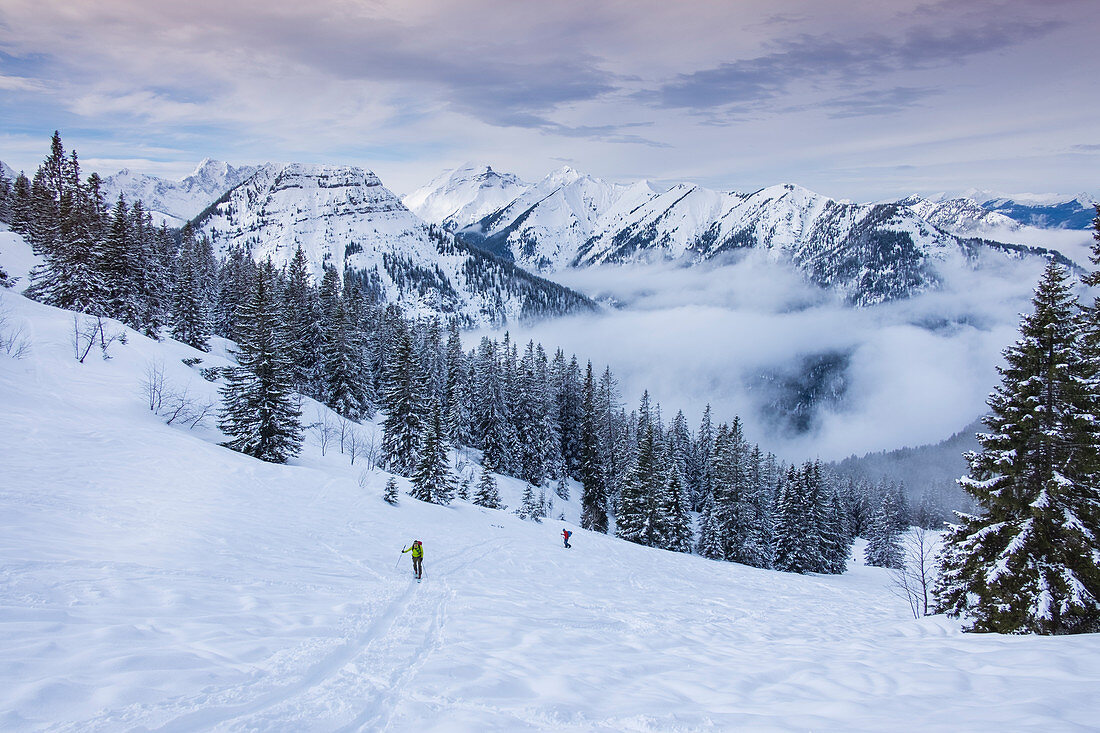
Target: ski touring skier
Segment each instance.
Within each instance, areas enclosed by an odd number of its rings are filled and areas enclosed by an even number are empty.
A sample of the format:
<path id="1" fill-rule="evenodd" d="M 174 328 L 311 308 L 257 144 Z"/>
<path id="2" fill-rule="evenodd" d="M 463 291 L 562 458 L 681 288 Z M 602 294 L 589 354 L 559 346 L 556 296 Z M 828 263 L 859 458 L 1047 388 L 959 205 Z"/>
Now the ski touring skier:
<path id="1" fill-rule="evenodd" d="M 402 554 L 411 552 L 414 573 L 417 580 L 420 581 L 422 577 L 422 570 L 423 548 L 422 544 L 420 540 L 414 540 L 411 547 L 403 548 Z"/>
<path id="2" fill-rule="evenodd" d="M 568 530 L 563 528 L 562 533 L 564 544 L 564 548 L 571 548 L 571 545 L 569 544 L 569 540 L 572 534 L 572 532 Z"/>

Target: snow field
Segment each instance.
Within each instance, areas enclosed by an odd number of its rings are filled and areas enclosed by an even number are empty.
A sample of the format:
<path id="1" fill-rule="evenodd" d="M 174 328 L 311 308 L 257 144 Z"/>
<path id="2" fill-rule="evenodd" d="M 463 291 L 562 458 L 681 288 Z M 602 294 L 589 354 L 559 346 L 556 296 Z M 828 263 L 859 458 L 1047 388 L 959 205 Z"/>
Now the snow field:
<path id="1" fill-rule="evenodd" d="M 1099 717 L 1100 641 L 1096 636 L 1048 638 L 965 635 L 943 617 L 913 621 L 903 600 L 891 594 L 887 572 L 855 563 L 843 577 L 793 576 L 644 548 L 576 528 L 578 497 L 555 505 L 571 522 L 533 523 L 458 501 L 447 508 L 423 504 L 404 495 L 396 508 L 379 499 L 388 475 L 350 462 L 336 447 L 323 458 L 312 437 L 294 466 L 267 465 L 219 447 L 216 429 L 167 426 L 145 406 L 140 383 L 147 364 L 160 362 L 171 385 L 213 398 L 217 388 L 179 360 L 199 356 L 203 366 L 225 365 L 223 341 L 206 355 L 170 341 L 158 344 L 131 332 L 105 362 L 94 349 L 82 365 L 71 356 L 72 315 L 25 300 L 9 291 L 0 296 L 32 344 L 24 360 L 0 356 L 0 730 L 22 731 L 211 730 L 427 731 L 550 730 L 664 731 L 689 730 L 1094 730 Z M 416 538 L 425 541 L 425 580 L 417 585 L 401 549 Z M 518 507 L 523 483 L 500 477 L 502 499 Z M 572 549 L 562 548 L 561 527 L 573 528 Z"/>

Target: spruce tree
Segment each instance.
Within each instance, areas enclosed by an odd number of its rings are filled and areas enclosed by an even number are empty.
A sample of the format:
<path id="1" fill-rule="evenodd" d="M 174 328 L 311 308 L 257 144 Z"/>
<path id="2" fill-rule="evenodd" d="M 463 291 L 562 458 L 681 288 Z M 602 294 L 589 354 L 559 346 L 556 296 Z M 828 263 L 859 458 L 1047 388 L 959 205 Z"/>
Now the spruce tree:
<path id="1" fill-rule="evenodd" d="M 616 514 L 616 533 L 618 537 L 640 544 L 651 546 L 655 544 L 659 531 L 656 514 L 657 510 L 656 492 L 654 482 L 660 480 L 657 462 L 658 460 L 652 425 L 647 418 L 640 418 L 645 422 L 644 433 L 640 438 L 636 458 L 622 483 Z"/>
<path id="2" fill-rule="evenodd" d="M 396 481 L 393 477 L 390 477 L 386 484 L 383 495 L 383 500 L 392 505 L 397 505 L 399 502 L 399 496 Z"/>
<path id="3" fill-rule="evenodd" d="M 198 244 L 193 229 L 186 224 L 181 233 L 182 242 L 176 258 L 174 279 L 175 285 L 172 308 L 172 338 L 202 351 L 208 350 L 208 338 L 210 333 L 207 308 L 207 296 L 203 291 L 203 277 Z M 244 323 L 232 336 L 238 340 L 242 339 L 254 328 L 246 315 L 254 305 L 250 303 L 235 315 L 235 319 Z M 273 274 L 264 285 L 265 297 L 274 298 L 275 283 Z M 244 300 L 237 304 L 238 308 L 249 301 Z M 254 301 L 256 291 L 253 287 L 251 296 Z M 272 300 L 271 306 L 273 310 L 276 301 Z"/>
<path id="4" fill-rule="evenodd" d="M 582 485 L 582 507 L 581 526 L 585 529 L 606 533 L 609 527 L 607 512 L 607 495 L 605 490 L 604 473 L 599 449 L 598 422 L 596 403 L 596 390 L 591 362 L 588 363 L 582 394 L 581 456 L 580 478 Z"/>
<path id="5" fill-rule="evenodd" d="M 411 495 L 420 500 L 438 504 L 449 504 L 453 497 L 455 490 L 454 480 L 449 471 L 448 449 L 441 405 L 438 398 L 433 398 L 429 410 L 430 415 L 425 425 L 420 444 L 416 467 L 412 480 L 413 487 Z"/>
<path id="6" fill-rule="evenodd" d="M 496 482 L 491 473 L 487 470 L 483 469 L 475 492 L 473 501 L 476 505 L 492 509 L 498 509 L 502 508 L 499 494 Z"/>
<path id="7" fill-rule="evenodd" d="M 900 537 L 897 527 L 897 512 L 895 503 L 889 495 L 883 497 L 878 509 L 872 517 L 868 540 L 864 553 L 864 560 L 866 565 L 886 568 L 897 569 L 902 566 L 903 558 L 900 542 Z"/>
<path id="8" fill-rule="evenodd" d="M 386 417 L 383 424 L 382 456 L 384 465 L 399 475 L 411 476 L 416 466 L 423 422 L 421 397 L 423 392 L 419 365 L 415 359 L 411 335 L 406 327 L 396 334 L 394 348 L 387 361 L 387 389 L 383 396 Z"/>
<path id="9" fill-rule="evenodd" d="M 276 273 L 269 259 L 260 269 L 252 297 L 242 309 L 241 318 L 243 329 L 237 352 L 238 366 L 228 371 L 226 384 L 221 388 L 223 404 L 218 425 L 230 439 L 224 446 L 269 462 L 284 463 L 299 452 L 302 439 L 300 415 L 292 388 L 293 376 L 292 366 L 286 358 L 286 339 L 275 286 Z"/>
<path id="10" fill-rule="evenodd" d="M 978 435 L 981 450 L 967 454 L 970 472 L 960 483 L 983 510 L 976 516 L 968 516 L 947 536 L 941 560 L 942 572 L 936 591 L 938 610 L 971 619 L 971 631 L 1056 634 L 1100 631 L 1100 493 L 1098 489 L 1098 453 L 1100 442 L 1096 387 L 1088 377 L 1088 360 L 1083 357 L 1067 274 L 1051 259 L 1032 297 L 1034 311 L 1021 320 L 1021 338 L 1004 351 L 1006 366 L 999 368 L 1002 380 L 987 402 L 992 411 L 984 420 L 989 432 Z"/>

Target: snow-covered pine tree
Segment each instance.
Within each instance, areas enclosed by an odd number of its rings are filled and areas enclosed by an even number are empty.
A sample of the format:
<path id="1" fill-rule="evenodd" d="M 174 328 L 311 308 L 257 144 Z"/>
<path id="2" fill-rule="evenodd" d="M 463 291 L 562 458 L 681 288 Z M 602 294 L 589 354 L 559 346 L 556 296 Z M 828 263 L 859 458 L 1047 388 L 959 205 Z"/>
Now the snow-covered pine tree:
<path id="1" fill-rule="evenodd" d="M 36 173 L 32 187 L 31 219 L 29 232 L 32 248 L 42 261 L 31 270 L 28 295 L 49 305 L 94 315 L 108 315 L 108 284 L 103 271 L 104 261 L 101 225 L 86 189 L 81 183 L 76 155 L 66 159 L 59 134 L 55 131 L 50 155 Z"/>
<path id="2" fill-rule="evenodd" d="M 203 275 L 198 246 L 193 229 L 188 223 L 181 232 L 181 243 L 175 266 L 175 292 L 173 297 L 171 334 L 174 339 L 203 351 L 208 350 L 209 329 L 207 307 L 207 296 L 203 291 Z M 240 341 L 253 327 L 242 312 L 235 318 L 243 322 L 236 336 Z M 273 277 L 264 285 L 265 295 L 270 296 L 275 284 Z M 252 289 L 252 299 L 254 300 L 259 278 Z"/>
<path id="3" fill-rule="evenodd" d="M 491 473 L 487 470 L 483 469 L 474 495 L 473 501 L 476 505 L 492 509 L 498 509 L 502 508 L 496 482 Z"/>
<path id="4" fill-rule="evenodd" d="M 415 468 L 420 444 L 420 435 L 423 427 L 421 396 L 423 390 L 419 366 L 415 358 L 411 335 L 405 326 L 395 336 L 395 343 L 386 363 L 387 372 L 385 382 L 387 387 L 383 397 L 383 404 L 387 413 L 383 425 L 382 457 L 384 465 L 399 475 L 410 476 Z"/>
<path id="5" fill-rule="evenodd" d="M 288 320 L 287 326 L 289 355 L 294 366 L 295 386 L 301 393 L 320 398 L 323 394 L 320 388 L 321 358 L 321 348 L 324 341 L 324 328 L 319 299 L 309 271 L 309 266 L 301 246 L 298 246 L 286 269 L 286 284 L 283 297 Z"/>
<path id="6" fill-rule="evenodd" d="M 692 507 L 701 512 L 703 504 L 713 495 L 713 484 L 712 468 L 714 449 L 714 432 L 710 404 L 705 409 L 701 421 L 699 433 L 694 448 L 694 471 L 689 480 L 690 484 Z"/>
<path id="7" fill-rule="evenodd" d="M 513 414 L 518 446 L 517 465 L 519 477 L 536 486 L 540 486 L 547 476 L 546 456 L 550 450 L 549 407 L 545 392 L 545 383 L 538 378 L 538 365 L 533 341 L 529 341 L 516 375 L 516 392 L 517 400 Z"/>
<path id="8" fill-rule="evenodd" d="M 446 425 L 449 439 L 455 446 L 471 444 L 471 418 L 469 406 L 469 366 L 463 350 L 457 320 L 452 318 L 448 326 L 448 334 L 445 349 L 445 367 L 446 371 L 445 402 Z"/>
<path id="9" fill-rule="evenodd" d="M 429 409 L 429 415 L 422 433 L 415 472 L 412 477 L 413 490 L 409 493 L 415 498 L 432 503 L 447 505 L 452 500 L 455 490 L 454 480 L 449 469 L 448 450 L 443 419 L 443 409 L 438 398 L 433 397 Z"/>
<path id="10" fill-rule="evenodd" d="M 635 460 L 622 483 L 616 513 L 616 535 L 623 539 L 640 544 L 652 546 L 656 543 L 660 530 L 657 514 L 658 506 L 655 482 L 661 481 L 653 425 L 645 418 L 640 418 L 646 421 L 641 435 Z"/>
<path id="11" fill-rule="evenodd" d="M 368 386 L 365 382 L 361 359 L 362 355 L 356 325 L 346 306 L 346 299 L 338 293 L 330 301 L 330 311 L 325 314 L 321 360 L 322 394 L 325 404 L 344 417 L 358 422 L 373 413 L 368 395 Z"/>
<path id="12" fill-rule="evenodd" d="M 770 506 L 771 502 L 771 488 L 765 459 L 758 445 L 754 445 L 747 459 L 747 481 L 742 496 L 740 512 L 743 516 L 746 529 L 744 540 L 738 550 L 737 562 L 760 568 L 771 568 L 771 557 L 772 535 Z"/>
<path id="13" fill-rule="evenodd" d="M 483 464 L 489 471 L 502 472 L 510 470 L 516 438 L 508 417 L 508 411 L 505 401 L 505 389 L 496 344 L 486 337 L 482 339 L 478 349 L 476 361 L 476 381 L 474 389 L 475 421 L 483 455 Z"/>
<path id="14" fill-rule="evenodd" d="M 11 214 L 10 223 L 11 230 L 29 240 L 31 239 L 31 231 L 33 216 L 33 201 L 31 195 L 31 182 L 22 171 L 15 179 L 12 186 L 10 209 Z"/>
<path id="15" fill-rule="evenodd" d="M 872 566 L 896 569 L 901 567 L 902 559 L 902 552 L 900 542 L 900 536 L 897 529 L 897 509 L 891 496 L 885 494 L 879 507 L 872 517 L 868 540 L 864 553 L 865 564 Z"/>
<path id="16" fill-rule="evenodd" d="M 691 553 L 693 544 L 692 520 L 689 513 L 680 470 L 669 458 L 670 464 L 666 472 L 666 477 L 659 510 L 663 518 L 660 546 L 671 551 Z"/>
<path id="17" fill-rule="evenodd" d="M 812 484 L 813 478 L 812 464 L 806 463 L 800 470 L 790 467 L 778 493 L 775 510 L 775 543 L 773 568 L 787 572 L 804 573 L 818 571 L 822 565 L 817 520 L 815 513 L 816 489 Z"/>
<path id="18" fill-rule="evenodd" d="M 713 496 L 708 496 L 704 502 L 700 515 L 699 539 L 696 549 L 699 555 L 710 559 L 719 560 L 724 559 L 718 520 L 715 516 L 716 512 Z"/>
<path id="19" fill-rule="evenodd" d="M 148 337 L 159 340 L 161 336 L 161 331 L 167 324 L 169 302 L 168 295 L 171 291 L 171 283 L 168 270 L 158 248 L 157 233 L 152 223 L 151 215 L 145 211 L 142 201 L 138 199 L 131 208 L 131 228 L 133 245 L 138 253 L 137 257 L 141 265 L 136 278 L 137 300 L 140 310 L 139 319 L 141 332 Z"/>
<path id="20" fill-rule="evenodd" d="M 604 473 L 599 448 L 598 425 L 598 415 L 596 405 L 596 390 L 591 362 L 588 362 L 582 394 L 581 457 L 580 478 L 582 486 L 582 507 L 581 526 L 586 529 L 606 533 L 609 526 L 607 512 L 607 495 L 605 490 Z"/>
<path id="21" fill-rule="evenodd" d="M 141 329 L 142 314 L 145 309 L 140 301 L 140 282 L 146 264 L 143 260 L 140 244 L 133 240 L 133 235 L 130 209 L 121 193 L 109 218 L 109 225 L 102 245 L 103 257 L 102 271 L 106 286 L 106 311 L 108 315 L 135 329 Z"/>
<path id="22" fill-rule="evenodd" d="M 390 477 L 386 484 L 383 495 L 383 500 L 392 505 L 397 505 L 399 502 L 399 494 L 396 481 L 393 477 Z"/>
<path id="23" fill-rule="evenodd" d="M 1079 342 L 1075 303 L 1064 269 L 1051 260 L 1040 279 L 1032 301 L 1035 310 L 1022 319 L 1019 339 L 1004 351 L 1006 366 L 999 368 L 1001 382 L 987 400 L 991 413 L 983 420 L 990 432 L 977 435 L 981 450 L 967 454 L 970 472 L 959 482 L 983 510 L 976 516 L 962 516 L 962 522 L 946 538 L 936 596 L 939 611 L 971 619 L 971 631 L 1056 634 L 1100 631 L 1100 494 L 1098 490 L 1098 451 L 1100 447 L 1097 393 Z"/>
<path id="24" fill-rule="evenodd" d="M 525 487 L 522 499 L 521 506 L 514 512 L 522 519 L 530 519 L 541 523 L 541 506 L 535 492 L 536 488 L 529 483 Z"/>
<path id="25" fill-rule="evenodd" d="M 221 391 L 223 406 L 220 412 L 219 426 L 230 439 L 222 445 L 268 462 L 284 463 L 299 452 L 302 439 L 300 416 L 292 386 L 293 378 L 292 366 L 286 358 L 286 339 L 276 285 L 276 270 L 269 260 L 260 267 L 252 298 L 243 306 L 240 318 L 242 332 L 237 354 L 238 366 L 230 369 Z"/>

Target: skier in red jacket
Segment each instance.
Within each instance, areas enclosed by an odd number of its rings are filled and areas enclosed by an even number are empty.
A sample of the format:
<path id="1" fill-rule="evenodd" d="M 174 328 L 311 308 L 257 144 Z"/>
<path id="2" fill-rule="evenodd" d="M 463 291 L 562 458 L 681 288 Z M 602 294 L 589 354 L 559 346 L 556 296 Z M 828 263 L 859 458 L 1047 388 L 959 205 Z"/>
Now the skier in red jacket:
<path id="1" fill-rule="evenodd" d="M 569 540 L 571 536 L 572 532 L 568 530 L 563 528 L 562 534 L 565 548 L 570 548 Z"/>

